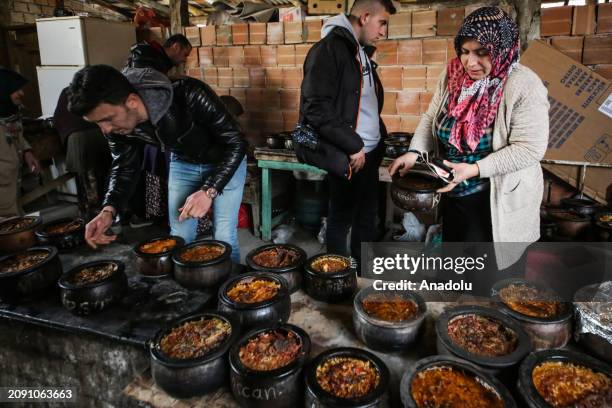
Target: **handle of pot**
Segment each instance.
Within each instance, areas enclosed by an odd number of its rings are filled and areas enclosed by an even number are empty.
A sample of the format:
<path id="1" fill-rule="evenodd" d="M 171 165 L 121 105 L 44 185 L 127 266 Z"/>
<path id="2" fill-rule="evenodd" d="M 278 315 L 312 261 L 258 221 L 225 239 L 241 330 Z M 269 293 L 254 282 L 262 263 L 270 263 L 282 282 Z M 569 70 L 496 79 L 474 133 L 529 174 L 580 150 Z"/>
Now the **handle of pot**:
<path id="1" fill-rule="evenodd" d="M 438 205 L 441 199 L 441 194 L 439 193 L 435 193 L 432 202 L 432 210 L 436 208 Z"/>

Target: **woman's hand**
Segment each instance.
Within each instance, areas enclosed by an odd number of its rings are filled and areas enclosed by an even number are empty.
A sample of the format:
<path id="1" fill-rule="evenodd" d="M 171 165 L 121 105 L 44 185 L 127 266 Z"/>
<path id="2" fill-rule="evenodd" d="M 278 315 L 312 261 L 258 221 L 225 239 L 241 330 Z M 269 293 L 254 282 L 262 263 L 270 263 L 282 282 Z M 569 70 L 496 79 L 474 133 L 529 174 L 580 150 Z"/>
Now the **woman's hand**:
<path id="1" fill-rule="evenodd" d="M 29 170 L 34 174 L 36 175 L 40 174 L 41 168 L 41 166 L 38 160 L 31 151 L 30 152 L 29 150 L 24 153 L 23 157 Z"/>
<path id="2" fill-rule="evenodd" d="M 106 235 L 106 232 L 113 222 L 113 216 L 116 212 L 115 207 L 107 206 L 102 209 L 102 211 L 86 225 L 85 232 L 85 238 L 90 247 L 96 249 L 100 245 L 104 245 L 108 244 L 116 239 L 116 235 Z"/>
<path id="3" fill-rule="evenodd" d="M 449 183 L 444 187 L 436 191 L 439 193 L 444 193 L 448 192 L 452 190 L 459 184 L 468 179 L 479 176 L 479 169 L 477 164 L 459 163 L 454 163 L 444 160 L 444 164 L 453 170 L 453 181 Z"/>
<path id="4" fill-rule="evenodd" d="M 392 176 L 399 170 L 400 176 L 404 176 L 415 164 L 418 158 L 418 154 L 413 152 L 409 152 L 395 159 L 391 164 L 388 170 L 390 175 Z"/>

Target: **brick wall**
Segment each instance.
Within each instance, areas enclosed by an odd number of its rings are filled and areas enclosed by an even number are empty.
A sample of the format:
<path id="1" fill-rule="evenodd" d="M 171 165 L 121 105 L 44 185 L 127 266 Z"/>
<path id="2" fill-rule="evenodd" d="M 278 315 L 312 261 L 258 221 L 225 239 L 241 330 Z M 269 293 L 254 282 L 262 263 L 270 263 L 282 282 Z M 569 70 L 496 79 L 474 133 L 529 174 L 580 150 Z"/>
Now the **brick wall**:
<path id="1" fill-rule="evenodd" d="M 320 39 L 321 20 L 308 20 L 303 22 L 241 24 L 231 26 L 187 27 L 184 32 L 196 46 L 189 58 L 187 71 L 190 76 L 204 80 L 220 95 L 233 95 L 245 106 L 245 114 L 239 119 L 250 140 L 261 143 L 264 135 L 275 132 L 293 130 L 298 119 L 298 113 L 303 62 L 311 45 Z M 478 6 L 434 10 L 426 9 L 399 13 L 391 17 L 388 39 L 377 43 L 377 52 L 373 58 L 379 65 L 378 71 L 385 90 L 385 101 L 382 117 L 390 132 L 399 131 L 413 132 L 418 124 L 421 114 L 428 108 L 439 75 L 449 58 L 454 57 L 453 42 L 454 36 L 465 16 Z"/>
<path id="2" fill-rule="evenodd" d="M 1 0 L 7 4 L 1 24 L 6 26 L 10 26 L 26 24 L 33 24 L 37 18 L 52 17 L 55 4 L 55 0 Z M 110 10 L 95 4 L 74 0 L 65 0 L 64 4 L 66 8 L 77 13 L 88 13 L 89 16 L 100 17 L 114 20 L 123 19 L 123 16 Z M 6 7 L 3 3 L 2 8 Z"/>
<path id="3" fill-rule="evenodd" d="M 541 26 L 541 36 L 551 45 L 570 57 L 583 64 L 588 66 L 607 79 L 612 80 L 612 3 L 590 6 L 568 6 L 542 9 Z"/>

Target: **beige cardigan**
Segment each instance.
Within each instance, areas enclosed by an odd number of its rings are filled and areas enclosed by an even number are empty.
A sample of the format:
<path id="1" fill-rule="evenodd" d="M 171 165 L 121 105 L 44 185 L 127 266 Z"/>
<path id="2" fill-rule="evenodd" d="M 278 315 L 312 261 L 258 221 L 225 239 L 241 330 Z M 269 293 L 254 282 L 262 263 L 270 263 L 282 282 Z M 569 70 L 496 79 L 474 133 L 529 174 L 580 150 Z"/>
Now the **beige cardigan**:
<path id="1" fill-rule="evenodd" d="M 540 162 L 546 152 L 549 134 L 549 103 L 547 97 L 547 91 L 539 77 L 530 69 L 518 63 L 508 78 L 495 121 L 492 142 L 493 152 L 483 159 L 477 162 L 480 170 L 480 177 L 490 179 L 490 197 L 493 240 L 497 243 L 519 242 L 524 243 L 532 243 L 540 238 L 540 205 L 543 192 L 543 177 Z M 422 151 L 438 151 L 434 121 L 448 97 L 446 70 L 440 77 L 437 88 L 427 111 L 421 119 L 411 143 L 411 149 Z M 508 266 L 517 259 L 508 253 L 509 259 L 497 263 L 502 267 Z"/>

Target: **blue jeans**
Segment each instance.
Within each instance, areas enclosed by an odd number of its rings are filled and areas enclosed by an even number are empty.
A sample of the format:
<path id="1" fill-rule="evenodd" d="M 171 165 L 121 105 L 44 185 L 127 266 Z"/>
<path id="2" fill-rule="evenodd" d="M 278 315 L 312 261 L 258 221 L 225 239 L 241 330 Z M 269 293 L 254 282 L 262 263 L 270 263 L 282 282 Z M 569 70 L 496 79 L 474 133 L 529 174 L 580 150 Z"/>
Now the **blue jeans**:
<path id="1" fill-rule="evenodd" d="M 168 193 L 168 203 L 171 234 L 182 237 L 188 244 L 196 239 L 198 220 L 193 218 L 180 222 L 178 219 L 180 212 L 177 210 L 183 206 L 187 197 L 201 188 L 207 177 L 215 171 L 216 165 L 208 164 L 198 164 L 182 161 L 174 154 L 171 155 Z M 236 263 L 240 263 L 240 250 L 237 235 L 238 214 L 241 203 L 246 176 L 246 157 L 239 166 L 221 194 L 216 197 L 213 202 L 213 235 L 214 239 L 229 243 L 232 248 L 231 260 Z"/>

